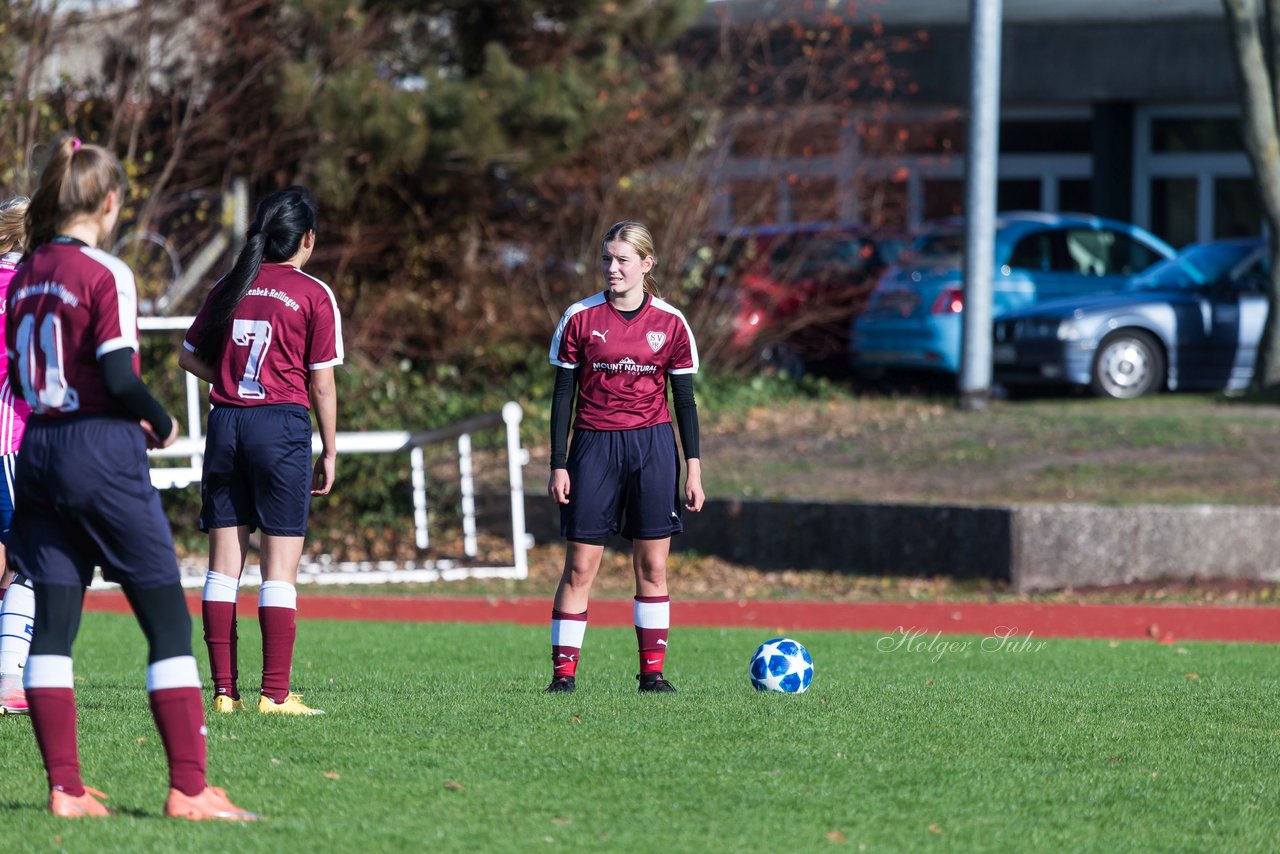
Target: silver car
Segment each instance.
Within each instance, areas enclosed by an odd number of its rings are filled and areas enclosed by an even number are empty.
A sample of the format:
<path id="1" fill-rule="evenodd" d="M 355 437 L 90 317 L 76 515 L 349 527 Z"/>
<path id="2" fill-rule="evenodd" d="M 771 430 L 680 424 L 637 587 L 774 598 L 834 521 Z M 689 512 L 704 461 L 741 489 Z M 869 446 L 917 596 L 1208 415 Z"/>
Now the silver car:
<path id="1" fill-rule="evenodd" d="M 1260 239 L 1236 239 L 1193 245 L 1135 277 L 1125 289 L 1114 293 L 1042 303 L 1004 314 L 993 324 L 994 381 L 1010 388 L 1031 385 L 1067 384 L 1087 388 L 1100 395 L 1126 400 L 1162 390 L 1237 390 L 1249 387 L 1267 314 L 1266 284 L 1270 265 L 1266 242 Z"/>

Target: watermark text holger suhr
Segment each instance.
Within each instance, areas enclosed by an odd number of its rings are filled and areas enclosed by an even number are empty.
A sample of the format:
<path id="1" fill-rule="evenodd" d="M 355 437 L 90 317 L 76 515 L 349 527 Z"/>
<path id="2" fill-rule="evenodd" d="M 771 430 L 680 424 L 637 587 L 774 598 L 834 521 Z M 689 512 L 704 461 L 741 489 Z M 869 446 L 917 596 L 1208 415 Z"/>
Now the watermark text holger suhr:
<path id="1" fill-rule="evenodd" d="M 999 626 L 989 635 L 978 640 L 970 639 L 945 639 L 941 630 L 931 633 L 923 629 L 900 627 L 876 640 L 876 648 L 883 652 L 901 652 L 928 655 L 935 664 L 948 654 L 960 654 L 976 651 L 995 653 L 1019 653 L 1038 652 L 1044 649 L 1047 642 L 1035 639 L 1033 630 L 1020 636 L 1017 627 Z"/>

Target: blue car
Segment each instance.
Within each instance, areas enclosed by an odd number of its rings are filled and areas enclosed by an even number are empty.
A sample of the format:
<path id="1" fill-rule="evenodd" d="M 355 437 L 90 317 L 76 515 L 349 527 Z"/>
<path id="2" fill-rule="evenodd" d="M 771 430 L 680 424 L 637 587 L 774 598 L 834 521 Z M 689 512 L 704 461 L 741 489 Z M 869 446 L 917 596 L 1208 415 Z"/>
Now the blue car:
<path id="1" fill-rule="evenodd" d="M 1079 214 L 1007 213 L 996 217 L 993 317 L 1035 303 L 1122 289 L 1132 276 L 1175 254 L 1169 245 L 1139 227 L 1111 220 Z M 850 334 L 850 359 L 854 370 L 865 373 L 922 369 L 953 374 L 959 372 L 963 304 L 962 253 L 964 241 L 963 223 L 952 218 L 928 229 L 915 241 L 904 262 L 885 271 L 863 310 L 853 321 Z"/>
<path id="2" fill-rule="evenodd" d="M 994 323 L 993 372 L 995 381 L 1007 386 L 1065 384 L 1091 389 L 1096 394 L 1124 400 L 1167 389 L 1238 390 L 1249 387 L 1267 315 L 1268 248 L 1263 239 L 1233 239 L 1194 245 L 1133 279 L 1122 293 L 1051 302 L 1008 313 Z"/>

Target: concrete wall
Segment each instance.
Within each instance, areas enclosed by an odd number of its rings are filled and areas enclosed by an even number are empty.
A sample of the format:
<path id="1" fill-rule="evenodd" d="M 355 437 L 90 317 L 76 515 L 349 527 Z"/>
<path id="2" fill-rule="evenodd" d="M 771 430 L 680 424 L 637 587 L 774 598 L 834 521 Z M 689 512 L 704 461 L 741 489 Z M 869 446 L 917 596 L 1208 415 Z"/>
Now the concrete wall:
<path id="1" fill-rule="evenodd" d="M 1030 591 L 1164 579 L 1240 578 L 1272 581 L 1280 578 L 1280 508 L 1256 506 L 1151 506 L 1111 507 L 1092 505 L 1026 505 L 1012 508 L 1011 581 L 1014 589 Z"/>
<path id="2" fill-rule="evenodd" d="M 1034 591 L 1162 579 L 1221 578 L 1280 579 L 1280 507 L 1161 506 L 1116 507 L 1070 504 L 983 506 L 824 504 L 811 502 L 726 500 L 709 502 L 701 514 L 686 519 L 686 532 L 674 540 L 673 549 L 703 553 L 763 569 L 818 569 L 870 575 L 949 576 L 1006 580 L 1015 591 Z M 527 502 L 528 527 L 538 543 L 558 540 L 558 510 L 547 498 L 530 496 Z M 624 540 L 609 545 L 626 549 Z"/>

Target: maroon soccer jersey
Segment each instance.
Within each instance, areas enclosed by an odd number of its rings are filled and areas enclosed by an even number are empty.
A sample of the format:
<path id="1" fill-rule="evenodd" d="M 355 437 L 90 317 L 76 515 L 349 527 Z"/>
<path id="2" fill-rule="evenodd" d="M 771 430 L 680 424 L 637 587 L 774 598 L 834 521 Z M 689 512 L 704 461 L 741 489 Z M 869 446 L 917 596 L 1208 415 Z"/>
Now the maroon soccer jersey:
<path id="1" fill-rule="evenodd" d="M 653 426 L 671 421 L 666 398 L 666 374 L 697 373 L 698 355 L 692 333 L 682 313 L 661 299 L 652 296 L 633 319 L 626 320 L 601 292 L 571 306 L 559 321 L 550 349 L 550 364 L 579 371 L 575 427 L 593 430 L 626 430 Z"/>
<path id="2" fill-rule="evenodd" d="M 310 371 L 341 364 L 344 357 L 340 315 L 333 293 L 326 284 L 289 265 L 265 263 L 233 316 L 209 398 L 213 404 L 244 406 L 295 404 L 309 407 Z M 184 340 L 184 346 L 193 353 L 203 334 L 212 297 L 224 284 L 219 281 L 197 315 Z"/>
<path id="3" fill-rule="evenodd" d="M 138 371 L 137 291 L 133 274 L 125 263 L 108 253 L 68 238 L 58 238 L 38 248 L 21 266 L 8 291 L 5 326 L 10 381 L 39 417 L 52 417 L 113 412 L 118 410 L 104 383 L 99 358 L 123 347 L 134 351 L 133 366 Z"/>

